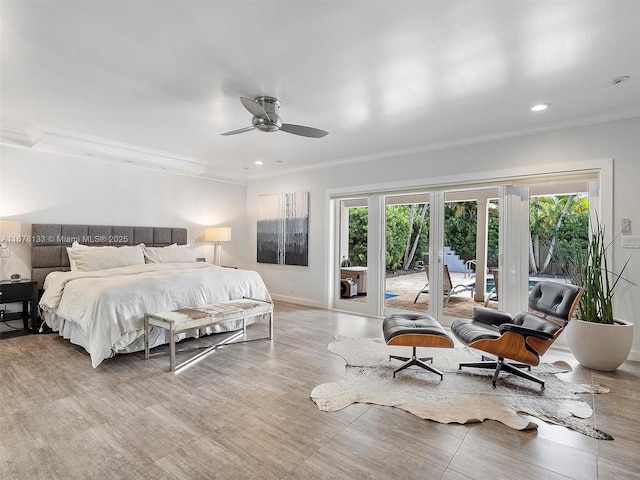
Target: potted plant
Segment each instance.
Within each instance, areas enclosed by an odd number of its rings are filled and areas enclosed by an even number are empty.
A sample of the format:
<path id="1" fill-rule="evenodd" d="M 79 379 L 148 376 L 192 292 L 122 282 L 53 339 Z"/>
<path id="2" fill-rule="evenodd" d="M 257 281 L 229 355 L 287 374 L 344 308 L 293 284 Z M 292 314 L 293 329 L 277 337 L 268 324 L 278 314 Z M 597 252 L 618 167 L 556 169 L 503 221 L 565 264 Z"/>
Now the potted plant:
<path id="1" fill-rule="evenodd" d="M 603 371 L 612 371 L 619 367 L 629 355 L 633 341 L 633 324 L 625 320 L 613 318 L 613 296 L 621 279 L 630 282 L 622 277 L 629 261 L 627 260 L 618 274 L 610 271 L 609 249 L 619 234 L 608 244 L 605 239 L 605 229 L 596 217 L 586 249 L 576 249 L 565 263 L 567 272 L 573 283 L 583 288 L 583 293 L 576 310 L 578 316 L 569 322 L 566 329 L 567 342 L 573 354 L 582 365 L 592 369 Z"/>

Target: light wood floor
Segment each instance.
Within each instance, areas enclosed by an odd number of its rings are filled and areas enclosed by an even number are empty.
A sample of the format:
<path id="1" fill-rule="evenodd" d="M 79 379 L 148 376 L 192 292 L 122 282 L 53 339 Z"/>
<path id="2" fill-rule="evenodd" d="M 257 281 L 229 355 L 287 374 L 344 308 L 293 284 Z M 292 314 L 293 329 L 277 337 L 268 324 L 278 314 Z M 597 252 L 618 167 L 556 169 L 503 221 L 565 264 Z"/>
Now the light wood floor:
<path id="1" fill-rule="evenodd" d="M 276 306 L 275 340 L 225 347 L 176 376 L 167 372 L 168 357 L 158 357 L 145 361 L 137 354 L 119 356 L 92 370 L 88 355 L 56 335 L 25 336 L 0 340 L 0 479 L 13 479 L 327 479 L 589 479 L 640 478 L 640 364 L 628 362 L 615 373 L 597 373 L 580 367 L 567 355 L 548 352 L 547 359 L 565 358 L 575 369 L 564 377 L 573 381 L 606 383 L 613 391 L 608 395 L 583 396 L 595 409 L 593 424 L 614 435 L 615 441 L 597 441 L 563 428 L 542 424 L 537 431 L 518 432 L 493 421 L 470 425 L 445 425 L 423 420 L 400 410 L 358 403 L 336 413 L 321 413 L 308 396 L 316 384 L 342 379 L 345 363 L 325 348 L 334 336 L 381 337 L 381 320 L 281 303 Z M 249 327 L 252 334 L 262 335 L 264 324 Z"/>

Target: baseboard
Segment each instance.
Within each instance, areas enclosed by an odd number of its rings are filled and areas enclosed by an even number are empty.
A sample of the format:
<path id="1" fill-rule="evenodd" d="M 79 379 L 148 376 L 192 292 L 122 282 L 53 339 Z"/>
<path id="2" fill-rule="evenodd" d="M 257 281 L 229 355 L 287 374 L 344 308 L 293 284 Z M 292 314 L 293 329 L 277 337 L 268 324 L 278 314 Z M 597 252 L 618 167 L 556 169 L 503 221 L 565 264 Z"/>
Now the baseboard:
<path id="1" fill-rule="evenodd" d="M 325 309 L 328 307 L 324 303 L 295 297 L 280 295 L 272 294 L 271 296 L 273 300 L 288 303 L 307 306 L 317 308 Z"/>
<path id="2" fill-rule="evenodd" d="M 348 314 L 360 317 L 366 317 L 373 318 L 382 319 L 385 317 L 383 316 L 378 316 L 360 312 L 355 312 L 351 310 L 348 310 L 334 307 L 329 309 L 333 311 Z"/>
<path id="3" fill-rule="evenodd" d="M 628 357 L 627 356 L 627 361 L 629 361 L 640 362 L 640 352 L 636 351 L 631 351 Z M 550 349 L 553 350 L 562 352 L 567 353 L 571 353 L 570 349 L 565 345 L 554 345 L 556 344 L 552 345 Z"/>

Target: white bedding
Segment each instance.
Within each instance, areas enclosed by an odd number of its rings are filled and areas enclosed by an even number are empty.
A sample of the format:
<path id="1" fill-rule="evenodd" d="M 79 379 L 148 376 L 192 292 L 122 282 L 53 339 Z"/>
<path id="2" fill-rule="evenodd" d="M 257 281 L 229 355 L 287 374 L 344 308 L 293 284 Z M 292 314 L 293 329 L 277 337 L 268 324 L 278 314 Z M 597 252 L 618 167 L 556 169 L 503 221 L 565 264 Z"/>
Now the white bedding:
<path id="1" fill-rule="evenodd" d="M 45 291 L 39 304 L 50 326 L 56 331 L 61 324 L 70 322 L 82 331 L 82 345 L 90 354 L 93 367 L 97 367 L 103 360 L 123 351 L 143 334 L 144 314 L 177 309 L 187 306 L 199 306 L 233 299 L 250 298 L 271 302 L 270 296 L 258 272 L 218 267 L 207 263 L 157 263 L 141 265 L 134 265 L 93 272 L 53 272 L 48 275 L 44 285 Z"/>

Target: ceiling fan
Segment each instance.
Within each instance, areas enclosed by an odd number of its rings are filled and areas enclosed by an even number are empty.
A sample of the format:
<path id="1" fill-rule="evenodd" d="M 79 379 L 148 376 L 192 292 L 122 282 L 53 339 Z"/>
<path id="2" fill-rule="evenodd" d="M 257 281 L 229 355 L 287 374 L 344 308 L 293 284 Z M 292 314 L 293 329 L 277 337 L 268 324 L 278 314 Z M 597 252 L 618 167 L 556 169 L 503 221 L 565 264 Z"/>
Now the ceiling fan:
<path id="1" fill-rule="evenodd" d="M 278 98 L 266 96 L 260 96 L 252 100 L 246 97 L 240 97 L 242 105 L 253 115 L 252 126 L 247 127 L 223 133 L 220 135 L 227 136 L 247 132 L 256 129 L 266 132 L 282 131 L 297 135 L 314 138 L 320 138 L 328 135 L 328 132 L 315 128 L 299 125 L 282 123 L 278 110 L 280 103 Z"/>

